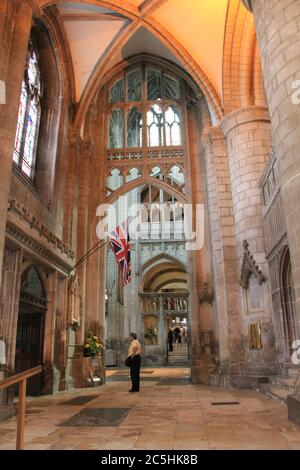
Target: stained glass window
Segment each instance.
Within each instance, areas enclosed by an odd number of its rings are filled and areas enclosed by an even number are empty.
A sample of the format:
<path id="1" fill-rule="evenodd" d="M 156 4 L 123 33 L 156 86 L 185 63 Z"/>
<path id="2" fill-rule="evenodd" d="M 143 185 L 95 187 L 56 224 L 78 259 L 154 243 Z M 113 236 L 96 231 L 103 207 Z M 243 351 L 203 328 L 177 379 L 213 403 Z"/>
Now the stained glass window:
<path id="1" fill-rule="evenodd" d="M 139 69 L 132 72 L 127 75 L 127 93 L 128 101 L 141 101 L 142 97 L 142 74 L 141 69 Z"/>
<path id="2" fill-rule="evenodd" d="M 166 75 L 164 75 L 163 80 L 163 90 L 164 98 L 167 99 L 178 99 L 179 97 L 179 85 L 178 81 Z"/>
<path id="3" fill-rule="evenodd" d="M 148 139 L 148 147 L 154 147 L 163 146 L 163 114 L 161 106 L 157 105 L 152 106 L 151 110 L 147 114 Z"/>
<path id="4" fill-rule="evenodd" d="M 160 71 L 149 69 L 147 69 L 147 92 L 148 100 L 153 100 L 162 99 L 162 74 Z"/>
<path id="5" fill-rule="evenodd" d="M 182 145 L 180 87 L 180 81 L 170 76 L 157 68 L 143 64 L 123 73 L 123 77 L 113 83 L 110 89 L 108 99 L 110 108 L 108 148 L 112 149 L 178 146 Z"/>
<path id="6" fill-rule="evenodd" d="M 123 102 L 125 98 L 125 83 L 124 79 L 120 79 L 111 89 L 110 94 L 110 102 L 114 103 Z"/>
<path id="7" fill-rule="evenodd" d="M 181 145 L 181 137 L 180 118 L 179 113 L 175 107 L 171 106 L 172 107 L 169 107 L 165 113 L 165 123 L 166 145 L 168 146 L 172 146 Z"/>
<path id="8" fill-rule="evenodd" d="M 21 151 L 22 141 L 24 131 L 25 119 L 26 115 L 27 103 L 29 98 L 26 84 L 24 80 L 23 79 L 22 88 L 20 101 L 19 108 L 18 119 L 16 137 L 15 136 L 14 157 L 13 155 L 14 160 L 17 164 L 19 163 Z"/>
<path id="9" fill-rule="evenodd" d="M 111 114 L 110 121 L 109 139 L 110 141 L 110 148 L 114 149 L 115 148 L 123 148 L 124 146 L 124 113 L 122 109 L 114 109 Z"/>
<path id="10" fill-rule="evenodd" d="M 41 107 L 40 103 L 41 97 L 41 89 L 40 72 L 38 59 L 38 55 L 33 45 L 31 40 L 29 45 L 27 61 L 21 93 L 19 108 L 17 128 L 16 132 L 13 159 L 28 177 L 33 177 L 35 160 L 40 120 L 41 112 Z"/>
<path id="11" fill-rule="evenodd" d="M 129 112 L 127 115 L 127 147 L 131 148 L 134 147 L 141 147 L 142 145 L 142 113 L 135 107 L 133 107 Z"/>

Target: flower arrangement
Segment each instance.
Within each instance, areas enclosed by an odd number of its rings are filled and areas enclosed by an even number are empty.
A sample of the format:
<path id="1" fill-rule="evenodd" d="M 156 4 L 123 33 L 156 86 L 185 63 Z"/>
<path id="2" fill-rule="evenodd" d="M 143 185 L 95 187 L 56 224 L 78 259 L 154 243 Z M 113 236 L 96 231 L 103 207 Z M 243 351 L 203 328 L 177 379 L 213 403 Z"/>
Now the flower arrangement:
<path id="1" fill-rule="evenodd" d="M 91 333 L 92 334 L 89 334 L 85 341 L 84 350 L 84 356 L 89 357 L 101 356 L 102 351 L 105 349 L 103 344 L 99 339 L 99 338 Z"/>
<path id="2" fill-rule="evenodd" d="M 145 339 L 149 341 L 152 341 L 157 339 L 157 335 L 156 330 L 152 327 L 148 327 L 144 335 Z"/>

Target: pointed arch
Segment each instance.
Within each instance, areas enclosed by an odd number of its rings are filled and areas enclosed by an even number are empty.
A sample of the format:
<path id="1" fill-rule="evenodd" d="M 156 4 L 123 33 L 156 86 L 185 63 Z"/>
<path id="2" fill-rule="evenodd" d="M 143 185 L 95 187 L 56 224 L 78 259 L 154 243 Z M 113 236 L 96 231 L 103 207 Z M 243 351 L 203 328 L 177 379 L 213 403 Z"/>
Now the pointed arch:
<path id="1" fill-rule="evenodd" d="M 166 253 L 162 253 L 144 263 L 140 270 L 140 274 L 145 272 L 148 268 L 150 268 L 155 265 L 159 262 L 168 262 L 172 263 L 177 264 L 183 269 L 186 270 L 186 266 L 181 261 L 174 257 Z"/>
<path id="2" fill-rule="evenodd" d="M 112 10 L 125 16 L 131 19 L 134 19 L 140 16 L 140 12 L 138 7 L 134 6 L 130 1 L 124 0 L 38 0 L 39 6 L 42 9 L 44 9 L 51 5 L 55 4 L 64 3 L 81 3 L 88 4 Z"/>
<path id="3" fill-rule="evenodd" d="M 159 189 L 161 189 L 167 192 L 173 196 L 181 203 L 185 203 L 186 199 L 184 195 L 179 191 L 168 184 L 162 181 L 158 180 L 154 178 L 144 176 L 136 179 L 131 182 L 125 184 L 120 188 L 113 192 L 114 193 L 106 198 L 106 203 L 113 204 L 118 198 L 132 190 L 144 184 L 148 184 Z"/>

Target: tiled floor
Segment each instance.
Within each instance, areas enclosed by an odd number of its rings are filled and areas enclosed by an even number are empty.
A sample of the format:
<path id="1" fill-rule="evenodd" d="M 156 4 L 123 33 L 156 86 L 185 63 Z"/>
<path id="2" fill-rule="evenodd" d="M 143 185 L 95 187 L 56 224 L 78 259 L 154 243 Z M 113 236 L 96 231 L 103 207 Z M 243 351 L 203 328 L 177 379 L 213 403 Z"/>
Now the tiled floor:
<path id="1" fill-rule="evenodd" d="M 25 449 L 79 449 L 98 449 L 115 450 L 120 449 L 165 450 L 247 449 L 300 449 L 300 427 L 288 421 L 286 406 L 256 392 L 240 390 L 224 390 L 188 384 L 189 369 L 145 369 L 142 377 L 155 378 L 156 380 L 142 380 L 141 392 L 137 394 L 127 393 L 131 383 L 123 380 L 127 372 L 114 370 L 108 371 L 107 376 L 115 378 L 102 387 L 60 393 L 54 396 L 28 399 L 25 433 Z M 0 449 L 15 449 L 16 417 L 0 423 Z M 117 376 L 123 377 L 118 381 L 114 381 Z"/>

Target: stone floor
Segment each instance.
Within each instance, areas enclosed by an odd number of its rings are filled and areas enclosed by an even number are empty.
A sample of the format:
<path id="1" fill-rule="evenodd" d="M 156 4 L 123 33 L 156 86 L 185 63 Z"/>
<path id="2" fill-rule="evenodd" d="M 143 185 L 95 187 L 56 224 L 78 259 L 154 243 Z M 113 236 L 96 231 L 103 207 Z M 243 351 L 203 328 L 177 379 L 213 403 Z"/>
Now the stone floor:
<path id="1" fill-rule="evenodd" d="M 130 386 L 127 370 L 111 370 L 107 372 L 107 384 L 101 387 L 60 393 L 54 396 L 28 398 L 25 432 L 25 449 L 38 450 L 42 449 L 55 450 L 71 449 L 85 450 L 92 449 L 119 450 L 131 449 L 154 450 L 185 450 L 234 449 L 238 450 L 251 449 L 283 449 L 300 450 L 300 427 L 288 421 L 286 407 L 279 402 L 253 391 L 220 389 L 190 384 L 189 377 L 190 369 L 176 368 L 148 369 L 142 371 L 141 393 L 137 394 L 127 393 Z M 0 423 L 0 449 L 15 449 L 15 441 L 16 417 Z"/>

